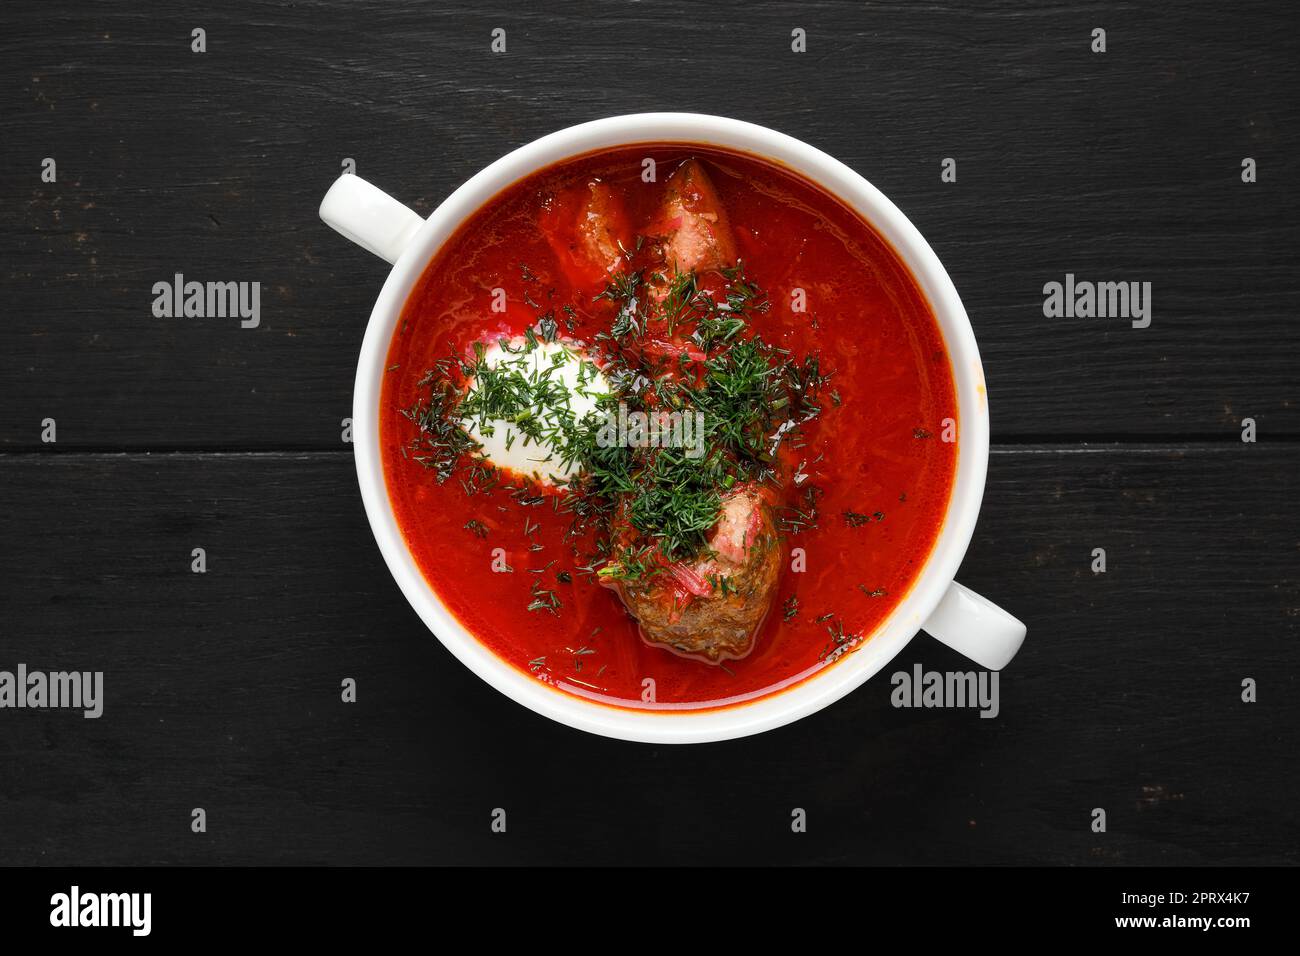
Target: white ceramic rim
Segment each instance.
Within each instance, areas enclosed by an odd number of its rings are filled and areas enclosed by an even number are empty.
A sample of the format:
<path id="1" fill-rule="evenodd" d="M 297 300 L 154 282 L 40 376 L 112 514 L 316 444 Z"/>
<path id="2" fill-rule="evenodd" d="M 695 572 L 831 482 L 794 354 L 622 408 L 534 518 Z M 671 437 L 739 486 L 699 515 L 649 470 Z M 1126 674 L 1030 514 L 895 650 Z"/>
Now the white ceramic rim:
<path id="1" fill-rule="evenodd" d="M 498 691 L 535 712 L 572 727 L 608 737 L 651 743 L 693 743 L 724 740 L 759 733 L 796 721 L 835 702 L 879 672 L 916 635 L 952 583 L 972 536 L 983 494 L 988 459 L 989 423 L 984 378 L 973 330 L 951 279 L 922 235 L 890 200 L 852 169 L 822 151 L 788 135 L 732 118 L 686 113 L 642 113 L 600 119 L 554 132 L 519 148 L 486 167 L 453 192 L 426 220 L 390 271 L 371 314 L 360 354 L 353 401 L 353 442 L 359 482 L 365 509 L 383 557 L 404 595 L 428 627 L 459 660 Z M 389 345 L 404 303 L 431 258 L 458 226 L 499 192 L 542 167 L 595 150 L 644 142 L 683 142 L 732 148 L 778 161 L 815 182 L 858 211 L 889 242 L 911 270 L 939 322 L 950 360 L 957 394 L 959 430 L 957 472 L 944 524 L 935 546 L 907 595 L 861 647 L 792 687 L 752 701 L 707 711 L 642 711 L 611 706 L 579 698 L 524 674 L 483 645 L 447 610 L 410 555 L 389 501 L 379 444 L 380 393 Z"/>

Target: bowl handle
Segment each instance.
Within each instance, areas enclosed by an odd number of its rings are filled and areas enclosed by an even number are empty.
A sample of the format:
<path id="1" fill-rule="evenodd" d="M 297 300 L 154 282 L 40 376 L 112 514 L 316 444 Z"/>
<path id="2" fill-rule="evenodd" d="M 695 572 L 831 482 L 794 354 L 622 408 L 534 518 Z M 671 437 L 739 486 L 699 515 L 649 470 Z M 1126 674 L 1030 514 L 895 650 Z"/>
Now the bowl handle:
<path id="1" fill-rule="evenodd" d="M 1001 608 L 957 582 L 953 582 L 935 610 L 921 628 L 930 635 L 985 668 L 999 671 L 1013 658 L 1023 643 L 1027 630 L 1025 624 Z"/>
<path id="2" fill-rule="evenodd" d="M 342 235 L 390 263 L 395 263 L 409 242 L 425 221 L 418 214 L 375 186 L 354 174 L 343 174 L 331 187 L 321 202 L 319 213 L 324 222 Z"/>

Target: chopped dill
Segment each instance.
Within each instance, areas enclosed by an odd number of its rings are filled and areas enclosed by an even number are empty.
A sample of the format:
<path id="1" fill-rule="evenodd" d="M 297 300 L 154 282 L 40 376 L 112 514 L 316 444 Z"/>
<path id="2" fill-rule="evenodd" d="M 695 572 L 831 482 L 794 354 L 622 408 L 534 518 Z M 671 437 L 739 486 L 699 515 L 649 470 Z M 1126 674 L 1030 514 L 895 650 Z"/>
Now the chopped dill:
<path id="1" fill-rule="evenodd" d="M 779 483 L 777 461 L 782 445 L 802 446 L 802 429 L 822 412 L 820 396 L 832 376 L 815 353 L 801 358 L 765 340 L 757 324 L 771 307 L 765 294 L 739 264 L 722 272 L 723 286 L 705 283 L 694 272 L 629 270 L 613 275 L 591 306 L 608 315 L 607 331 L 596 334 L 600 366 L 562 341 L 554 311 L 543 314 L 515 340 L 498 339 L 501 355 L 488 362 L 485 343 L 476 343 L 472 360 L 453 355 L 436 365 L 421 382 L 422 398 L 407 416 L 419 426 L 412 454 L 445 481 L 460 460 L 481 449 L 465 429 L 469 422 L 485 438 L 504 425 L 506 446 L 537 450 L 532 459 L 567 474 L 551 507 L 573 516 L 568 540 L 594 528 L 599 550 L 577 569 L 608 582 L 648 582 L 668 563 L 700 557 L 729 492 L 742 482 Z M 699 442 L 689 448 L 608 441 L 603 430 L 619 405 L 646 416 L 677 412 L 699 423 Z M 790 534 L 816 526 L 819 488 L 796 481 L 803 488 L 795 506 L 777 509 L 778 529 Z M 470 494 L 499 487 L 499 476 L 480 461 L 461 483 Z M 536 506 L 546 499 L 533 482 L 505 487 L 516 503 Z M 546 594 L 534 593 L 530 610 L 556 610 Z M 583 397 L 596 407 L 580 416 L 574 411 L 574 396 Z M 630 526 L 631 537 L 608 534 L 616 518 Z M 566 329 L 578 315 L 572 306 L 562 306 Z M 525 535 L 532 538 L 539 525 L 525 519 Z M 609 383 L 609 394 L 594 388 L 598 379 Z M 521 263 L 525 280 L 537 278 Z M 576 360 L 576 382 L 568 376 Z"/>

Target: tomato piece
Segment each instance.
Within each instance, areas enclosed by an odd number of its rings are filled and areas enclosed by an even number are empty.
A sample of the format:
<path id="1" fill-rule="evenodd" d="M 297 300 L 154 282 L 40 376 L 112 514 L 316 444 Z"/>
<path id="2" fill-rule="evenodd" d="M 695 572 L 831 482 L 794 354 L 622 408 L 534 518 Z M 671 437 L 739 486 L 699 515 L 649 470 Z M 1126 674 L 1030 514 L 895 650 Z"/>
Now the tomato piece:
<path id="1" fill-rule="evenodd" d="M 709 581 L 702 576 L 695 568 L 680 561 L 668 561 L 656 552 L 657 563 L 690 595 L 697 597 L 706 597 L 712 594 L 713 588 Z"/>
<path id="2" fill-rule="evenodd" d="M 714 271 L 734 265 L 737 257 L 735 240 L 726 210 L 712 181 L 699 160 L 689 159 L 667 179 L 664 203 L 650 230 L 651 234 L 663 238 L 664 265 L 669 271 L 690 272 Z"/>
<path id="3" fill-rule="evenodd" d="M 602 291 L 611 277 L 625 265 L 626 253 L 634 247 L 627 212 L 622 201 L 607 184 L 598 179 L 589 179 L 560 190 L 544 202 L 539 218 L 539 226 L 554 253 L 562 272 L 576 289 L 591 295 Z"/>
<path id="4" fill-rule="evenodd" d="M 692 343 L 678 338 L 667 341 L 659 338 L 649 338 L 641 345 L 641 351 L 645 354 L 658 358 L 663 357 L 678 358 L 684 353 L 691 362 L 702 363 L 707 359 L 705 353 Z"/>

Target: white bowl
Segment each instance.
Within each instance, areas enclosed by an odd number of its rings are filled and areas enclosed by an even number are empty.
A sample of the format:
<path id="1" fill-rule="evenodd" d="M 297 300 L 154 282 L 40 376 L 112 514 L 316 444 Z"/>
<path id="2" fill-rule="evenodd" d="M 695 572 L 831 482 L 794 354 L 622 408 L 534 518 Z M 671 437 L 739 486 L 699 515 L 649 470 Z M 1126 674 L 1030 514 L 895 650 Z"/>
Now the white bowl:
<path id="1" fill-rule="evenodd" d="M 953 580 L 973 534 L 984 489 L 990 428 L 984 378 L 973 330 L 951 280 L 926 241 L 894 204 L 856 172 L 823 152 L 789 136 L 735 119 L 688 113 L 645 113 L 601 119 L 552 133 L 507 154 L 458 187 L 426 220 L 353 174 L 340 177 L 321 203 L 320 216 L 335 229 L 394 264 L 370 316 L 358 363 L 353 406 L 353 442 L 361 492 L 375 538 L 400 589 L 429 628 L 460 661 L 502 693 L 538 713 L 578 729 L 617 738 L 654 743 L 693 743 L 740 737 L 787 724 L 835 702 L 879 672 L 922 628 L 983 666 L 998 670 L 1010 660 L 1024 639 L 1024 624 Z M 858 649 L 794 686 L 752 701 L 709 711 L 631 710 L 575 697 L 524 674 L 480 643 L 446 608 L 410 555 L 394 516 L 386 487 L 379 441 L 380 394 L 389 344 L 405 301 L 431 258 L 459 225 L 503 189 L 547 165 L 594 150 L 645 142 L 689 142 L 731 148 L 777 161 L 822 186 L 859 212 L 893 247 L 912 272 L 938 320 L 952 365 L 960 429 L 955 482 L 940 536 L 906 597 Z"/>

